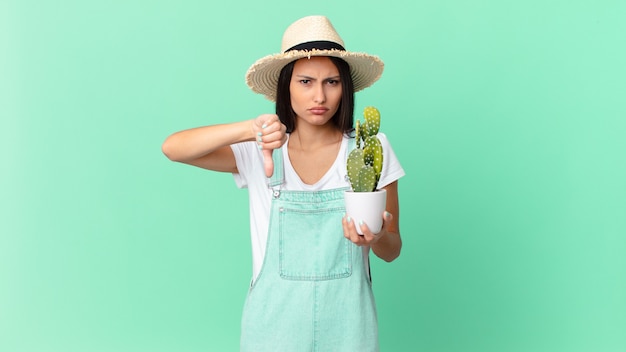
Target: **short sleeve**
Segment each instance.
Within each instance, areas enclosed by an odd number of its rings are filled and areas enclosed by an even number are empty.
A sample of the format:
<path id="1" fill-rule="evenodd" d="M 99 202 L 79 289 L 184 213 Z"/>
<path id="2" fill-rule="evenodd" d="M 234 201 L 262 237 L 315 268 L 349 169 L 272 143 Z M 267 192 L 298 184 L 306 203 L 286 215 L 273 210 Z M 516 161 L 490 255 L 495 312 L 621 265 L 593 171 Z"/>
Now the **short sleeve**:
<path id="1" fill-rule="evenodd" d="M 238 188 L 247 188 L 252 177 L 263 177 L 263 174 L 258 175 L 259 171 L 263 173 L 262 155 L 256 146 L 256 143 L 252 142 L 243 142 L 241 143 L 237 143 L 230 146 L 234 154 L 238 171 L 238 173 L 234 173 L 233 176 L 236 184 Z"/>
<path id="2" fill-rule="evenodd" d="M 400 163 L 389 141 L 384 133 L 379 133 L 378 136 L 381 142 L 383 149 L 383 169 L 381 173 L 381 177 L 378 184 L 378 188 L 382 188 L 396 181 L 405 175 L 405 172 Z"/>

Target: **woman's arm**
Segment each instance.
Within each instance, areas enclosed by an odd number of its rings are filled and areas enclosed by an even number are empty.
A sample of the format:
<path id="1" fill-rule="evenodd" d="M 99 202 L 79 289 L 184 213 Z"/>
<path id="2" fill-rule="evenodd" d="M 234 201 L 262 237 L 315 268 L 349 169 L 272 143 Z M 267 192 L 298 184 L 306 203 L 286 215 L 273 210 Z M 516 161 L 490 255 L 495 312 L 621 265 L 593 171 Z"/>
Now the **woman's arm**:
<path id="1" fill-rule="evenodd" d="M 369 245 L 374 253 L 383 260 L 390 262 L 396 259 L 400 254 L 402 243 L 399 230 L 399 212 L 398 189 L 398 180 L 384 187 L 387 193 L 386 206 L 386 212 L 382 215 L 384 220 L 382 230 L 377 234 L 373 234 L 364 223 L 361 228 L 363 235 L 358 235 L 353 221 L 348 222 L 346 217 L 343 220 L 344 236 L 353 242 L 358 245 Z"/>
<path id="2" fill-rule="evenodd" d="M 384 219 L 383 229 L 381 233 L 374 235 L 379 238 L 370 244 L 373 251 L 378 257 L 388 262 L 395 260 L 400 254 L 402 243 L 399 230 L 399 212 L 398 189 L 398 181 L 396 181 L 383 188 L 387 191 L 386 215 Z"/>
<path id="3" fill-rule="evenodd" d="M 281 124 L 276 115 L 266 114 L 253 119 L 239 122 L 200 127 L 177 132 L 169 136 L 162 145 L 162 151 L 170 160 L 184 163 L 211 170 L 217 171 L 237 173 L 237 166 L 230 145 L 241 142 L 256 140 L 259 145 L 271 160 L 271 150 L 278 148 L 283 144 L 286 138 L 284 125 Z"/>

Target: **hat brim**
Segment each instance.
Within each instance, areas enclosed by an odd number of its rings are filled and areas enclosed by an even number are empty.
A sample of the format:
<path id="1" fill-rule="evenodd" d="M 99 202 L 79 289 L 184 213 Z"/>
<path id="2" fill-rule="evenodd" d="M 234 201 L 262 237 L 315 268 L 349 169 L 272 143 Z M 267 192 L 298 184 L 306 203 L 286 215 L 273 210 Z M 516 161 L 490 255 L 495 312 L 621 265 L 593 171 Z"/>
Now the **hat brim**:
<path id="1" fill-rule="evenodd" d="M 380 78 L 384 68 L 384 64 L 381 59 L 376 56 L 363 53 L 350 52 L 341 50 L 322 50 L 315 49 L 308 51 L 291 51 L 284 53 L 269 55 L 258 60 L 249 68 L 246 74 L 246 83 L 256 93 L 262 94 L 269 100 L 276 101 L 277 82 L 282 68 L 291 62 L 300 59 L 315 56 L 330 56 L 340 58 L 349 64 L 355 92 L 361 90 L 370 86 Z"/>

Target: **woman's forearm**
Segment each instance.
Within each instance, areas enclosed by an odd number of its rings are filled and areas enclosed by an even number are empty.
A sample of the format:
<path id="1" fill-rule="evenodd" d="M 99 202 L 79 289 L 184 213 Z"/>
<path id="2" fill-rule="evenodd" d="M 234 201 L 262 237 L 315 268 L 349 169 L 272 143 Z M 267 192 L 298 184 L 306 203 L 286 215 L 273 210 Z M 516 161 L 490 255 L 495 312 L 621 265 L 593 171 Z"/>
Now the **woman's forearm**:
<path id="1" fill-rule="evenodd" d="M 385 236 L 381 237 L 377 242 L 371 245 L 372 250 L 376 256 L 388 262 L 395 260 L 400 254 L 402 243 L 399 233 L 389 232 Z"/>
<path id="2" fill-rule="evenodd" d="M 175 133 L 169 136 L 164 142 L 162 146 L 163 153 L 172 161 L 185 162 L 189 162 L 202 157 L 213 152 L 222 147 L 241 142 L 254 140 L 255 138 L 252 126 L 253 121 L 247 120 L 239 122 L 200 127 L 186 130 Z"/>
<path id="3" fill-rule="evenodd" d="M 399 216 L 400 214 L 398 194 L 398 181 L 396 181 L 384 187 L 387 192 L 387 198 L 386 207 L 391 219 L 385 219 L 386 225 L 384 228 L 386 232 L 379 240 L 371 244 L 372 251 L 380 258 L 388 262 L 395 260 L 400 254 L 402 243 L 399 228 Z"/>

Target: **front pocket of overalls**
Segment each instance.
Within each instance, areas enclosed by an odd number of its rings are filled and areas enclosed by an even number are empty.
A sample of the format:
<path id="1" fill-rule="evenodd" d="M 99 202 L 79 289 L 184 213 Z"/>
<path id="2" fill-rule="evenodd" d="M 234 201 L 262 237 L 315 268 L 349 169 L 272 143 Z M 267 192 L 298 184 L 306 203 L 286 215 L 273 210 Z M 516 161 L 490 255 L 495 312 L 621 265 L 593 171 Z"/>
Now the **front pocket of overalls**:
<path id="1" fill-rule="evenodd" d="M 298 209 L 280 208 L 279 217 L 280 222 L 279 265 L 280 276 L 284 279 L 293 280 L 305 280 L 312 281 L 338 279 L 350 276 L 352 271 L 352 243 L 343 236 L 342 217 L 345 211 L 343 208 L 327 209 Z"/>

